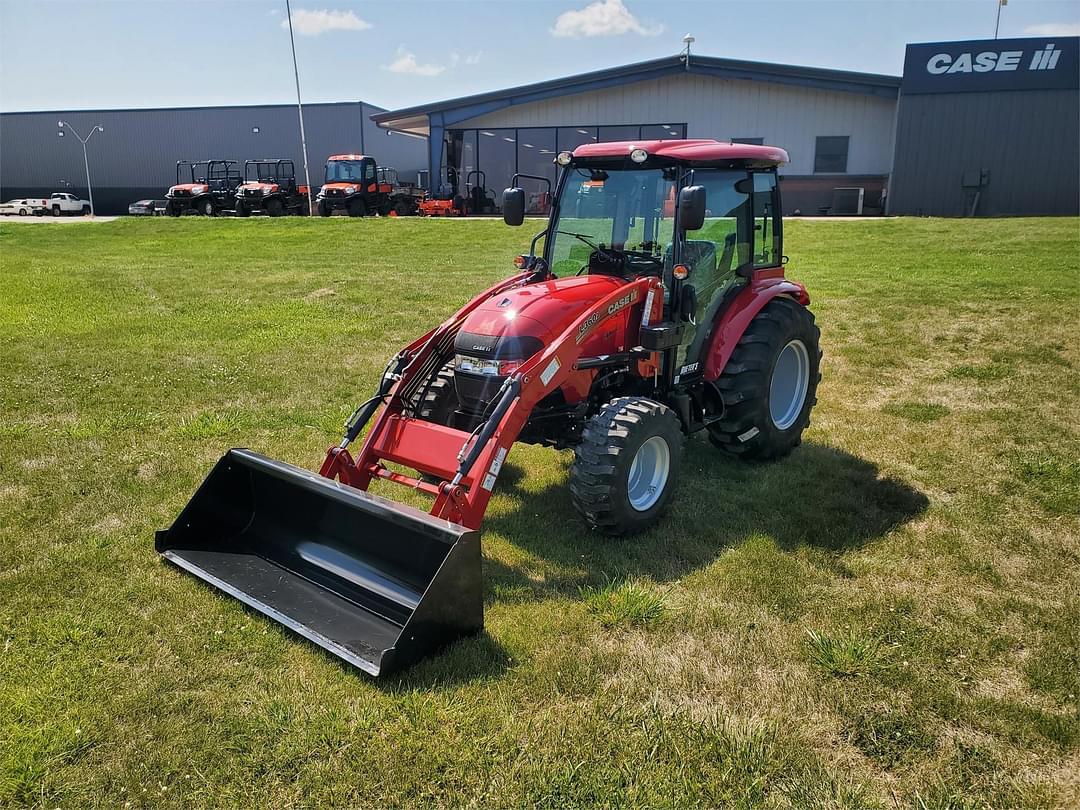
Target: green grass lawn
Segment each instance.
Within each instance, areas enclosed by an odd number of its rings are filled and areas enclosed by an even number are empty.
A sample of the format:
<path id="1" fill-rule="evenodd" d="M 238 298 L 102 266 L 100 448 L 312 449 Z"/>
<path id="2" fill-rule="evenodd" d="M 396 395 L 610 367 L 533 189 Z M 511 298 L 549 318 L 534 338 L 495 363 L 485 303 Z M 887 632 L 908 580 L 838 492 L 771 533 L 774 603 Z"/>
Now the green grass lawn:
<path id="1" fill-rule="evenodd" d="M 1076 807 L 1080 802 L 1080 353 L 1077 337 L 1080 231 L 1076 220 L 789 222 L 790 275 L 807 282 L 822 333 L 823 381 L 805 442 L 788 460 L 760 467 L 727 460 L 699 436 L 688 443 L 680 489 L 668 519 L 643 536 L 617 542 L 587 533 L 574 516 L 566 483 L 570 454 L 522 446 L 512 453 L 484 525 L 486 632 L 396 678 L 376 683 L 157 559 L 152 532 L 169 524 L 225 448 L 242 445 L 314 469 L 355 405 L 369 395 L 388 356 L 510 268 L 531 234 L 493 221 L 347 220 L 185 220 L 73 226 L 0 225 L 0 806 L 226 806 L 607 805 L 774 807 Z"/>

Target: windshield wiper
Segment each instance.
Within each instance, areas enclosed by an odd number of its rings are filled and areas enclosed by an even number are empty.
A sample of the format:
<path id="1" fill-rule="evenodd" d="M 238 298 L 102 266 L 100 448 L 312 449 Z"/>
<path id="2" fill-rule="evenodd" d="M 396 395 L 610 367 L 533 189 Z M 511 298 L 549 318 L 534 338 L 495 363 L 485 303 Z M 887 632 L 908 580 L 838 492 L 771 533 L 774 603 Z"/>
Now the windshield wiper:
<path id="1" fill-rule="evenodd" d="M 578 233 L 559 230 L 555 233 L 571 236 L 578 239 L 602 255 L 611 256 L 617 251 L 611 248 L 606 248 L 593 242 L 585 235 Z"/>

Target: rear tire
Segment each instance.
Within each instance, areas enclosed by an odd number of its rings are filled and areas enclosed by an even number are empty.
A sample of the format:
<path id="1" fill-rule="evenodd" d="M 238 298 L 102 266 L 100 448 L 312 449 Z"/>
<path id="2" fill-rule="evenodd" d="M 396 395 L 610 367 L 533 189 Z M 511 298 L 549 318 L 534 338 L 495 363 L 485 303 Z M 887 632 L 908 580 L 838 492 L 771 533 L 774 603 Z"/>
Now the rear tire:
<path id="1" fill-rule="evenodd" d="M 208 217 L 213 217 L 216 213 L 213 203 L 210 199 L 205 199 L 200 201 L 196 205 L 196 210 L 201 214 Z"/>
<path id="2" fill-rule="evenodd" d="M 637 397 L 625 397 L 611 401 L 586 423 L 570 472 L 570 490 L 574 506 L 589 526 L 605 534 L 622 535 L 640 532 L 656 522 L 667 508 L 675 493 L 684 437 L 679 420 L 671 409 L 653 400 Z"/>
<path id="3" fill-rule="evenodd" d="M 19 216 L 27 216 L 27 210 L 25 209 L 21 209 L 17 212 Z"/>
<path id="4" fill-rule="evenodd" d="M 709 426 L 710 441 L 725 453 L 745 459 L 770 460 L 785 456 L 800 444 L 802 432 L 808 426 L 820 376 L 819 330 L 810 311 L 792 299 L 779 296 L 770 301 L 752 321 L 740 339 L 716 384 L 725 404 L 724 417 Z"/>
<path id="5" fill-rule="evenodd" d="M 61 217 L 61 210 L 59 206 L 52 206 L 52 216 L 57 217 Z"/>

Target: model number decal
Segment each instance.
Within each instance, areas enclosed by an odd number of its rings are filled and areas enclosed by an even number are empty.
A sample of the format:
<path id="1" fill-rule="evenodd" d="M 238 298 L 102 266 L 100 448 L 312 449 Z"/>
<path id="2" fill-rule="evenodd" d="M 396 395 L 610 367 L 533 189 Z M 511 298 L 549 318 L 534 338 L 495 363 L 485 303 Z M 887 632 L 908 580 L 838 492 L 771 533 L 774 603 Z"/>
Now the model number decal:
<path id="1" fill-rule="evenodd" d="M 638 290 L 634 289 L 608 306 L 605 311 L 596 312 L 589 316 L 580 326 L 576 339 L 576 344 L 581 344 L 601 321 L 617 313 L 638 300 Z"/>

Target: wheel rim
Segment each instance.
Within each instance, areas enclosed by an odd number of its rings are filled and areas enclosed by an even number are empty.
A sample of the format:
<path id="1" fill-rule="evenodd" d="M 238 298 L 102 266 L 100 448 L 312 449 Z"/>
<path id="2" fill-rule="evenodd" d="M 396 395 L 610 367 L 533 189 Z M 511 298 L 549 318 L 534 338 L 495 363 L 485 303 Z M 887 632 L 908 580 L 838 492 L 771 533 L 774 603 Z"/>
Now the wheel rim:
<path id="1" fill-rule="evenodd" d="M 807 348 L 801 340 L 791 340 L 781 351 L 775 363 L 770 384 L 769 405 L 772 420 L 777 429 L 784 430 L 792 426 L 797 420 L 803 408 L 808 390 L 810 363 Z"/>
<path id="2" fill-rule="evenodd" d="M 654 506 L 663 494 L 670 474 L 670 449 L 662 437 L 654 436 L 641 445 L 634 457 L 629 473 L 627 491 L 631 507 L 640 512 L 646 511 Z"/>

